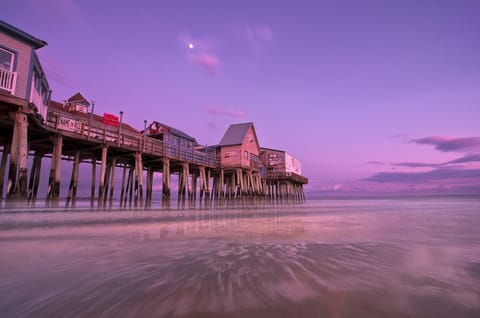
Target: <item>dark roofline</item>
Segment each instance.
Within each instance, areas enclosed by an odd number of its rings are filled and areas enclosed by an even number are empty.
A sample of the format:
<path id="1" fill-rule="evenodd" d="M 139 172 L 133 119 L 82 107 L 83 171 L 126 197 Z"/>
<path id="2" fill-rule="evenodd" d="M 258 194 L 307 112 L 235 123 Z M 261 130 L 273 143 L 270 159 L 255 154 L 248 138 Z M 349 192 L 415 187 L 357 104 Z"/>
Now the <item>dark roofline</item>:
<path id="1" fill-rule="evenodd" d="M 266 151 L 270 150 L 271 151 L 282 152 L 286 153 L 288 151 L 284 150 L 276 149 L 264 147 L 260 147 L 261 152 L 263 150 L 268 150 Z"/>
<path id="2" fill-rule="evenodd" d="M 38 49 L 47 45 L 47 42 L 39 39 L 29 34 L 24 31 L 17 28 L 9 24 L 2 20 L 0 20 L 0 29 L 13 36 L 21 39 L 26 42 L 31 44 L 36 49 Z"/>

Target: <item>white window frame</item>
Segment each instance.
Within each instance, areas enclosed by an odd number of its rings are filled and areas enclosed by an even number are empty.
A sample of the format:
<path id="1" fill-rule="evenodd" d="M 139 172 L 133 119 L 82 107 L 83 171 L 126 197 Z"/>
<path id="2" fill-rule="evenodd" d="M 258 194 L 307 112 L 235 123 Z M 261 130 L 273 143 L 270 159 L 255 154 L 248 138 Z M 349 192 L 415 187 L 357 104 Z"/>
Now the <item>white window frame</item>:
<path id="1" fill-rule="evenodd" d="M 10 62 L 10 69 L 6 70 L 12 72 L 13 72 L 14 62 L 15 57 L 15 53 L 6 49 L 0 47 L 0 50 L 5 52 L 9 54 L 10 54 L 11 57 Z"/>

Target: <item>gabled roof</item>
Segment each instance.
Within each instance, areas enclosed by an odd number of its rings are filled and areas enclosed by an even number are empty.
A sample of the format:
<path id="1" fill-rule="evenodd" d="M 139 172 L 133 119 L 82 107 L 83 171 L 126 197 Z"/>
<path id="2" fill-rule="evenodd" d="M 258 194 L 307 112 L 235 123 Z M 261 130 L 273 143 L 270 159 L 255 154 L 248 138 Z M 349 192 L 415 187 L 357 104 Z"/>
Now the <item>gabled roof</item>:
<path id="1" fill-rule="evenodd" d="M 85 98 L 78 92 L 76 94 L 71 97 L 66 101 L 71 102 L 82 102 L 87 104 L 90 105 L 89 101 Z"/>
<path id="2" fill-rule="evenodd" d="M 4 31 L 4 32 L 9 34 L 14 37 L 32 45 L 35 49 L 38 49 L 47 45 L 47 42 L 39 39 L 9 24 L 2 20 L 0 20 L 0 30 Z"/>
<path id="3" fill-rule="evenodd" d="M 253 122 L 249 122 L 247 123 L 233 124 L 229 126 L 229 127 L 225 133 L 219 144 L 221 146 L 225 146 L 238 145 L 242 144 L 249 129 L 252 126 L 255 135 L 256 135 L 255 130 L 253 127 Z"/>
<path id="4" fill-rule="evenodd" d="M 183 138 L 191 141 L 195 143 L 197 143 L 196 139 L 182 131 L 157 121 L 153 121 L 152 124 L 154 123 L 164 127 L 168 129 L 169 130 L 169 134 Z"/>

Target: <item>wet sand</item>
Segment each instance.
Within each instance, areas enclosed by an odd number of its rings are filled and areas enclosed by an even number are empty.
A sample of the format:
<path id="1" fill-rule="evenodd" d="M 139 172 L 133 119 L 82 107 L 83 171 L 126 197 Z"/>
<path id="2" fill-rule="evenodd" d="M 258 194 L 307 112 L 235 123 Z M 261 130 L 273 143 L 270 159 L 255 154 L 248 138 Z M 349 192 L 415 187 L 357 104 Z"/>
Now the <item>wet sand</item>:
<path id="1" fill-rule="evenodd" d="M 281 317 L 479 317 L 480 310 L 480 200 L 473 198 L 424 198 L 420 199 L 370 200 L 326 200 L 312 201 L 300 206 L 256 206 L 232 209 L 188 210 L 163 210 L 154 208 L 147 211 L 74 209 L 69 211 L 19 208 L 12 212 L 0 211 L 0 313 L 6 317 Z"/>

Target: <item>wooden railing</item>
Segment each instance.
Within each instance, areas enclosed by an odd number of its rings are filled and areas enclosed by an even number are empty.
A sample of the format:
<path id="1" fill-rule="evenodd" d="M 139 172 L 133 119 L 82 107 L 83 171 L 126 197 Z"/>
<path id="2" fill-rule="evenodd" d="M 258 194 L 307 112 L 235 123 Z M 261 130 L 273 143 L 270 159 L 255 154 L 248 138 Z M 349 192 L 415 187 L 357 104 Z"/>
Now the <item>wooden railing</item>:
<path id="1" fill-rule="evenodd" d="M 308 184 L 308 178 L 305 177 L 292 172 L 284 172 L 286 171 L 281 172 L 277 172 L 267 171 L 266 173 L 266 177 L 267 179 L 276 180 L 280 179 L 284 180 L 287 179 L 296 182 L 304 184 Z"/>
<path id="2" fill-rule="evenodd" d="M 55 110 L 49 110 L 48 112 L 46 125 L 51 129 L 61 132 L 62 135 L 98 143 L 107 144 L 111 146 L 133 151 L 139 151 L 151 155 L 203 165 L 210 167 L 215 167 L 215 152 L 208 149 L 198 150 L 191 148 L 165 143 L 163 141 L 149 137 L 139 133 L 128 130 L 124 130 L 120 127 L 115 127 L 91 121 L 89 117 L 78 116 L 72 113 Z"/>
<path id="3" fill-rule="evenodd" d="M 0 89 L 2 89 L 8 91 L 13 95 L 15 94 L 16 82 L 17 77 L 17 73 L 6 70 L 0 68 Z"/>

